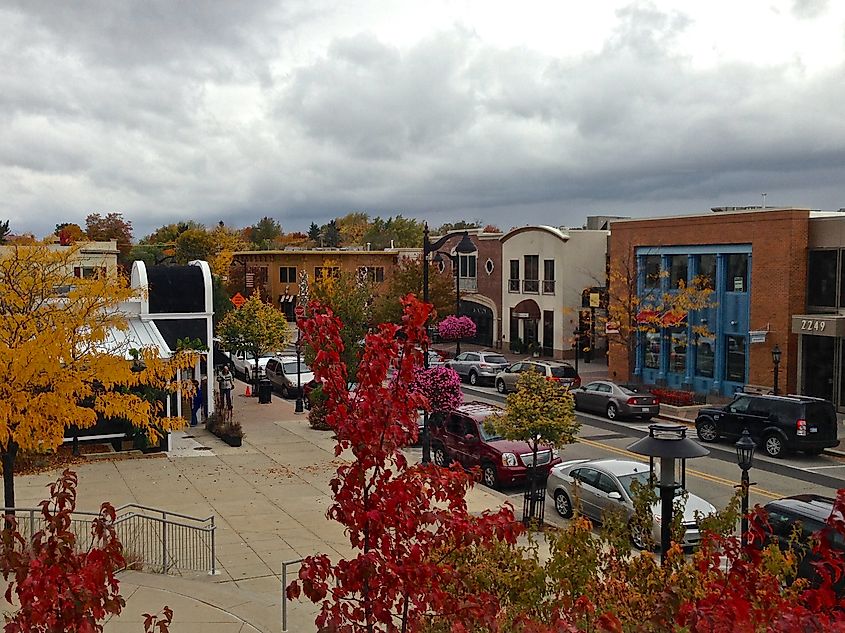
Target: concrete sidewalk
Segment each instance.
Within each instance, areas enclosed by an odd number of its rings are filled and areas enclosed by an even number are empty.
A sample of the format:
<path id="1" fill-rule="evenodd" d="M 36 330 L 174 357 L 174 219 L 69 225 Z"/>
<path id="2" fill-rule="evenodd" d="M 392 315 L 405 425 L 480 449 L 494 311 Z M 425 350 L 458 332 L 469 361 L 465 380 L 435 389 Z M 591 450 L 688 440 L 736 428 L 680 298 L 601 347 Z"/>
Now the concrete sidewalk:
<path id="1" fill-rule="evenodd" d="M 234 406 L 245 432 L 243 447 L 231 448 L 201 427 L 175 433 L 173 452 L 160 458 L 99 461 L 79 465 L 79 510 L 95 510 L 104 500 L 116 505 L 135 503 L 199 517 L 215 515 L 218 575 L 166 576 L 136 572 L 121 573 L 122 592 L 128 604 L 123 614 L 107 623 L 106 632 L 141 631 L 142 613 L 157 613 L 165 604 L 175 609 L 173 631 L 181 633 L 280 632 L 281 562 L 325 552 L 333 561 L 352 553 L 341 526 L 325 517 L 331 500 L 329 482 L 341 460 L 335 457 L 332 433 L 310 429 L 306 415 L 294 414 L 294 402 L 274 397 L 271 404 L 261 406 L 256 399 L 243 396 L 245 385 L 238 382 Z M 34 506 L 47 495 L 46 486 L 57 478 L 57 471 L 16 478 L 16 493 L 19 507 Z M 315 606 L 297 601 L 289 606 L 288 625 L 289 631 L 314 631 Z M 466 500 L 472 513 L 502 506 L 506 496 L 479 486 L 471 490 Z M 287 572 L 294 578 L 299 565 L 293 565 Z"/>

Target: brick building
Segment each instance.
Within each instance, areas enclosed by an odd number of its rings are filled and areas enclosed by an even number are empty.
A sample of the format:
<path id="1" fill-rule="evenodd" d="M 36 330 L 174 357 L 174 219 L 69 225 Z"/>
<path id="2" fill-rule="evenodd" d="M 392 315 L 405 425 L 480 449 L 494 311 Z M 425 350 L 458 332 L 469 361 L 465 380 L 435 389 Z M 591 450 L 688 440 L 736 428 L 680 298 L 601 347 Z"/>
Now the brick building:
<path id="1" fill-rule="evenodd" d="M 631 370 L 643 382 L 729 395 L 747 384 L 772 386 L 773 377 L 772 348 L 777 344 L 782 352 L 780 392 L 797 392 L 799 383 L 799 337 L 792 333 L 792 316 L 806 313 L 807 297 L 808 237 L 811 218 L 831 215 L 804 209 L 783 209 L 730 210 L 714 209 L 713 213 L 690 216 L 624 220 L 612 222 L 609 255 L 611 268 L 627 261 L 636 261 L 636 289 L 639 296 L 670 291 L 681 278 L 689 284 L 698 274 L 709 277 L 715 290 L 714 307 L 690 315 L 686 322 L 654 333 L 640 333 L 634 359 L 629 359 L 627 348 L 610 337 L 609 370 L 619 380 L 630 378 Z M 620 295 L 619 280 L 611 278 L 610 298 Z M 693 326 L 705 327 L 711 335 L 694 334 Z"/>
<path id="2" fill-rule="evenodd" d="M 379 284 L 389 282 L 401 257 L 421 257 L 421 249 L 406 249 L 398 248 L 376 251 L 348 248 L 323 248 L 311 249 L 289 248 L 283 250 L 245 251 L 236 252 L 233 259 L 230 278 L 234 287 L 245 296 L 251 295 L 255 288 L 261 288 L 262 292 L 269 295 L 291 322 L 295 319 L 294 310 L 299 301 L 299 284 L 301 273 L 306 273 L 309 282 L 321 276 L 333 274 L 339 271 L 354 273 L 363 272 L 370 280 Z"/>
<path id="3" fill-rule="evenodd" d="M 465 231 L 476 248 L 476 252 L 460 256 L 460 279 L 461 315 L 468 316 L 475 322 L 477 329 L 475 338 L 465 341 L 479 345 L 498 347 L 502 332 L 502 252 L 501 233 L 486 232 L 481 229 L 468 229 L 453 232 L 437 252 L 454 258 L 454 251 Z M 434 274 L 456 273 L 447 259 L 431 265 Z M 438 236 L 432 236 L 431 242 L 439 240 Z"/>

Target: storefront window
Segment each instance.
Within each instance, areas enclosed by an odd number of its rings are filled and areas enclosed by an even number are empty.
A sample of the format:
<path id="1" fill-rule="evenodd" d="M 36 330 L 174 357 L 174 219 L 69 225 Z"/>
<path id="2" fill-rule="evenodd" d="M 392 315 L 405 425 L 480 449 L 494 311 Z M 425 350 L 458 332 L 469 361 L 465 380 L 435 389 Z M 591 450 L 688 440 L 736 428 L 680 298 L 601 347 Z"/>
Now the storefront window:
<path id="1" fill-rule="evenodd" d="M 809 252 L 807 291 L 807 304 L 812 306 L 829 307 L 836 307 L 836 285 L 838 250 L 813 250 Z"/>
<path id="2" fill-rule="evenodd" d="M 676 373 L 684 373 L 686 370 L 687 344 L 687 334 L 685 330 L 683 331 L 673 331 L 671 334 L 671 344 L 669 360 L 669 371 Z"/>
<path id="3" fill-rule="evenodd" d="M 714 352 L 715 340 L 711 337 L 700 337 L 698 340 L 696 358 L 696 375 L 708 378 L 713 378 L 714 374 Z"/>
<path id="4" fill-rule="evenodd" d="M 646 289 L 659 288 L 660 284 L 661 257 L 657 255 L 649 255 L 642 258 L 644 269 L 644 283 Z"/>
<path id="5" fill-rule="evenodd" d="M 726 292 L 747 292 L 748 262 L 748 254 L 729 254 L 726 258 Z"/>
<path id="6" fill-rule="evenodd" d="M 726 368 L 725 377 L 727 381 L 745 383 L 746 359 L 746 352 L 745 337 L 739 336 L 726 336 Z"/>
<path id="7" fill-rule="evenodd" d="M 650 332 L 645 334 L 645 352 L 644 367 L 650 369 L 659 369 L 661 348 L 660 341 L 660 334 L 657 332 Z"/>
<path id="8" fill-rule="evenodd" d="M 700 255 L 698 263 L 698 271 L 697 275 L 701 280 L 702 285 L 709 288 L 714 289 L 716 288 L 715 280 L 716 280 L 716 255 Z"/>
<path id="9" fill-rule="evenodd" d="M 670 257 L 670 288 L 673 289 L 678 288 L 682 281 L 685 285 L 687 281 L 688 259 L 686 255 L 675 255 Z"/>

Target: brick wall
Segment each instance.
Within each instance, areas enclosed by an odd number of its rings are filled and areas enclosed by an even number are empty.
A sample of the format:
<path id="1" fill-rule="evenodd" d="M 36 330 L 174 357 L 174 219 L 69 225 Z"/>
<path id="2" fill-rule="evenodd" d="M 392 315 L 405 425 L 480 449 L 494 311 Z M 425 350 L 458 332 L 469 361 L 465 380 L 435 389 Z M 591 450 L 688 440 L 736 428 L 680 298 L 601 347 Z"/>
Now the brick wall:
<path id="1" fill-rule="evenodd" d="M 772 385 L 771 348 L 777 343 L 782 351 L 780 387 L 782 392 L 793 393 L 797 391 L 797 362 L 798 336 L 790 333 L 791 315 L 803 313 L 805 307 L 809 210 L 785 209 L 730 213 L 715 213 L 704 215 L 613 222 L 609 250 L 611 267 L 629 257 L 633 260 L 636 247 L 723 244 L 752 244 L 752 257 L 750 283 L 750 330 L 770 329 L 766 342 L 749 344 L 749 384 Z M 611 344 L 609 354 L 609 373 L 620 380 L 629 378 L 627 349 L 618 344 Z"/>

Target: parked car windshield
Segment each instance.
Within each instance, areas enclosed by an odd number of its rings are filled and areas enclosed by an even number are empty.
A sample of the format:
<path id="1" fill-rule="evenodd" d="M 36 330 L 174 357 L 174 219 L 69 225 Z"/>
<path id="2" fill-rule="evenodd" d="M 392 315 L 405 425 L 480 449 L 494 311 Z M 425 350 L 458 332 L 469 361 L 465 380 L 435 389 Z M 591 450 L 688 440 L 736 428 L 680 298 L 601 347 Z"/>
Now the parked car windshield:
<path id="1" fill-rule="evenodd" d="M 554 366 L 551 368 L 552 372 L 552 376 L 558 378 L 573 378 L 577 376 L 574 367 L 564 365 L 562 366 Z"/>
<path id="2" fill-rule="evenodd" d="M 636 495 L 632 490 L 632 485 L 635 481 L 643 486 L 647 486 L 649 481 L 649 472 L 645 471 L 631 474 L 617 476 L 619 481 L 625 489 L 629 496 L 632 498 Z"/>
<path id="3" fill-rule="evenodd" d="M 297 362 L 284 362 L 284 373 L 289 374 L 297 374 Z M 312 371 L 310 367 L 306 363 L 302 362 L 299 369 L 300 373 L 308 373 Z"/>
<path id="4" fill-rule="evenodd" d="M 484 362 L 488 363 L 497 364 L 507 364 L 507 360 L 504 356 L 498 355 L 484 355 Z"/>
<path id="5" fill-rule="evenodd" d="M 488 430 L 483 422 L 478 424 L 480 431 L 482 439 L 487 442 L 498 440 L 503 438 L 493 429 Z"/>

